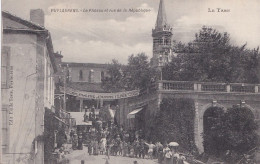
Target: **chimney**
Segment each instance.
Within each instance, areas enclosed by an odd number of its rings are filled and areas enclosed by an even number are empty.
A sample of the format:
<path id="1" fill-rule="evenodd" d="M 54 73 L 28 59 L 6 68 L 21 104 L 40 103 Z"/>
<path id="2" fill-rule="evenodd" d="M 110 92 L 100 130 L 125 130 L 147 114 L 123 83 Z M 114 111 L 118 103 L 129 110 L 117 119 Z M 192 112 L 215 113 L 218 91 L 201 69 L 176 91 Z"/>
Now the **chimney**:
<path id="1" fill-rule="evenodd" d="M 31 9 L 30 12 L 30 20 L 34 23 L 43 27 L 44 27 L 44 13 L 42 9 Z"/>

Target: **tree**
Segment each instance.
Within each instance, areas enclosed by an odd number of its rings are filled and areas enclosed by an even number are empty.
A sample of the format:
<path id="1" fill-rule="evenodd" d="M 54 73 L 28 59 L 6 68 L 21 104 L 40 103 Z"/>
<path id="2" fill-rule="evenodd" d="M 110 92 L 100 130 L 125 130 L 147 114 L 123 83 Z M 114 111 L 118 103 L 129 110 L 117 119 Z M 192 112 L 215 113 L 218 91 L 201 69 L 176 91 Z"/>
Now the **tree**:
<path id="1" fill-rule="evenodd" d="M 123 65 L 118 62 L 117 60 L 113 60 L 108 69 L 108 72 L 109 76 L 105 78 L 102 82 L 104 88 L 108 91 L 115 91 L 130 90 L 139 89 L 142 91 L 149 91 L 153 90 L 155 83 L 156 80 L 158 76 L 157 70 L 154 68 L 150 67 L 148 60 L 148 57 L 143 53 L 139 53 L 141 54 L 133 55 L 129 56 L 127 65 Z"/>
<path id="2" fill-rule="evenodd" d="M 242 107 L 235 107 L 229 108 L 226 113 L 220 108 L 216 107 L 212 107 L 206 111 L 203 118 L 204 124 L 204 133 L 203 135 L 205 152 L 210 155 L 224 159 L 229 160 L 228 163 L 235 163 L 235 161 L 239 160 L 243 154 L 247 154 L 247 153 L 258 145 L 259 137 L 257 134 L 257 125 L 254 119 L 254 115 L 249 109 Z M 229 150 L 231 157 L 225 158 L 226 154 Z"/>
<path id="3" fill-rule="evenodd" d="M 128 69 L 128 74 L 131 80 L 130 88 L 135 89 L 133 88 L 137 88 L 143 90 L 143 91 L 150 90 L 155 86 L 152 86 L 156 83 L 153 83 L 157 80 L 158 76 L 158 71 L 154 68 L 151 67 L 148 60 L 148 56 L 147 56 L 143 53 L 139 53 L 141 54 L 133 55 L 129 56 L 128 60 L 127 71 Z"/>
<path id="4" fill-rule="evenodd" d="M 254 115 L 253 114 L 250 110 L 246 108 L 234 107 L 235 108 L 230 108 L 227 112 L 225 118 L 225 125 L 227 128 L 226 135 L 227 133 L 227 145 L 229 146 L 229 150 L 235 151 L 239 154 L 245 154 L 250 150 L 256 147 L 258 139 L 257 133 L 257 125 L 254 119 Z"/>
<path id="5" fill-rule="evenodd" d="M 104 79 L 102 79 L 102 86 L 106 91 L 111 92 L 115 92 L 120 91 L 125 89 L 125 84 L 123 80 L 124 80 L 124 75 L 122 71 L 123 71 L 124 66 L 117 61 L 118 60 L 113 59 L 111 64 L 109 64 L 108 68 L 108 72 L 109 76 L 104 77 Z"/>
<path id="6" fill-rule="evenodd" d="M 203 127 L 204 131 L 203 136 L 203 140 L 204 150 L 207 154 L 212 155 L 219 157 L 227 150 L 226 143 L 226 128 L 224 125 L 224 111 L 222 108 L 218 107 L 211 107 L 205 111 L 203 118 Z"/>
<path id="7" fill-rule="evenodd" d="M 214 29 L 206 27 L 204 27 L 194 36 L 196 36 L 195 40 L 187 45 L 179 43 L 174 47 L 178 55 L 173 57 L 170 63 L 163 68 L 163 79 L 169 80 L 186 81 L 200 81 L 223 82 L 237 82 L 258 83 L 257 71 L 259 60 L 259 48 L 252 50 L 246 48 L 246 44 L 240 47 L 231 45 L 230 41 L 230 37 L 228 33 L 221 33 Z"/>
<path id="8" fill-rule="evenodd" d="M 190 99 L 178 98 L 180 99 L 170 98 L 164 98 L 160 106 L 160 110 L 152 120 L 150 126 L 151 133 L 149 133 L 151 138 L 154 142 L 160 141 L 161 143 L 170 142 L 174 141 L 180 143 L 179 150 L 185 152 L 196 154 L 197 152 L 194 139 L 194 122 L 195 116 L 194 118 L 195 112 L 194 101 Z"/>

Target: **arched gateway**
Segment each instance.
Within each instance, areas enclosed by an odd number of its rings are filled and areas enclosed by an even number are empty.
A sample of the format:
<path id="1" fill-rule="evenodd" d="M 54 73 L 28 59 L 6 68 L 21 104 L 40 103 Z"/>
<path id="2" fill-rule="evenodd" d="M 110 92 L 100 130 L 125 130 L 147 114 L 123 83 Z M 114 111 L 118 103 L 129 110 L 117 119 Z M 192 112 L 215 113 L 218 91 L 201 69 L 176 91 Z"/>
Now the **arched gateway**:
<path id="1" fill-rule="evenodd" d="M 204 116 L 207 115 L 209 109 L 213 108 L 222 109 L 225 113 L 231 108 L 235 106 L 240 106 L 248 109 L 254 116 L 254 120 L 260 125 L 259 117 L 260 119 L 260 93 L 258 89 L 259 85 L 249 84 L 234 84 L 212 83 L 191 82 L 171 81 L 159 81 L 158 100 L 158 107 L 163 98 L 186 98 L 193 99 L 195 108 L 194 136 L 195 143 L 200 153 L 204 152 L 203 140 L 204 126 Z M 217 90 L 218 86 L 224 86 L 225 90 Z M 239 86 L 245 90 L 235 90 L 235 86 Z M 251 90 L 246 90 L 246 88 L 251 88 Z M 258 131 L 259 135 L 260 133 L 259 129 Z M 187 89 L 187 84 L 189 86 Z"/>
<path id="2" fill-rule="evenodd" d="M 203 145 L 205 153 L 211 155 L 218 157 L 224 156 L 227 152 L 227 151 L 231 152 L 235 151 L 242 154 L 246 153 L 255 147 L 256 143 L 256 137 L 255 132 L 256 128 L 255 123 L 255 117 L 252 108 L 251 109 L 244 105 L 236 105 L 226 110 L 225 110 L 219 106 L 212 106 L 207 109 L 204 113 L 203 118 Z"/>

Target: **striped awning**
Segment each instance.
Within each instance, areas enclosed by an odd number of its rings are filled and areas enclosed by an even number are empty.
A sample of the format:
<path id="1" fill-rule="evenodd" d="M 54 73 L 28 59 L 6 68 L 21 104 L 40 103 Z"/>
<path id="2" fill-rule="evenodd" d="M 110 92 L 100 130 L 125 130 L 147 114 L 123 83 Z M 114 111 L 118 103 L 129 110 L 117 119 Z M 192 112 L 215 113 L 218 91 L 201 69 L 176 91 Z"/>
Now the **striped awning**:
<path id="1" fill-rule="evenodd" d="M 135 115 L 143 109 L 144 108 L 139 108 L 137 109 L 136 109 L 131 112 L 127 115 L 127 119 L 135 118 Z"/>

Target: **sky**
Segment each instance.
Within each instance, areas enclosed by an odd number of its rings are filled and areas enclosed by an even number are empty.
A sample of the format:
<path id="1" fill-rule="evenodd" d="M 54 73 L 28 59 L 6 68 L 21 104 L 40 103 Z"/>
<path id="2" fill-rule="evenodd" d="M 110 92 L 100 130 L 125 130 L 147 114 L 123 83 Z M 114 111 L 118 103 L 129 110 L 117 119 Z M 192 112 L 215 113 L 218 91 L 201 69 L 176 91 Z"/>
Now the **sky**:
<path id="1" fill-rule="evenodd" d="M 152 58 L 152 30 L 155 25 L 159 4 L 159 0 L 132 0 L 128 1 L 124 0 L 18 0 L 2 0 L 2 9 L 29 21 L 29 15 L 30 9 L 43 9 L 45 13 L 45 26 L 51 33 L 55 52 L 60 50 L 64 57 L 62 61 L 69 62 L 98 63 L 109 63 L 112 59 L 116 59 L 122 63 L 126 64 L 129 55 L 143 52 Z M 168 23 L 173 26 L 173 40 L 180 41 L 185 43 L 194 40 L 196 31 L 197 33 L 203 25 L 209 26 L 214 28 L 221 32 L 229 32 L 232 44 L 237 45 L 242 45 L 246 43 L 248 48 L 255 48 L 260 45 L 260 0 L 195 0 L 164 0 Z M 148 12 L 141 12 L 137 13 L 129 12 L 118 12 L 114 13 L 108 12 L 79 12 L 75 13 L 69 12 L 51 12 L 52 9 L 72 9 L 127 9 L 134 8 L 151 10 Z M 217 8 L 227 9 L 231 12 L 217 12 Z M 216 12 L 208 12 L 213 9 Z"/>

